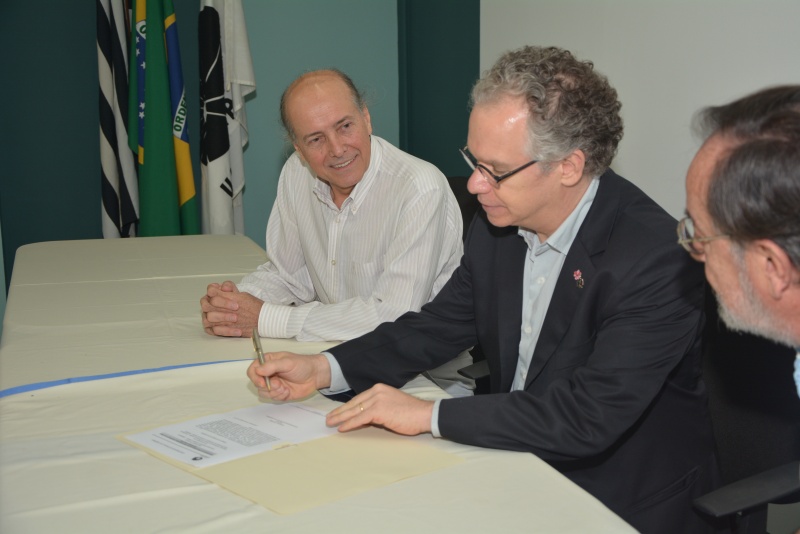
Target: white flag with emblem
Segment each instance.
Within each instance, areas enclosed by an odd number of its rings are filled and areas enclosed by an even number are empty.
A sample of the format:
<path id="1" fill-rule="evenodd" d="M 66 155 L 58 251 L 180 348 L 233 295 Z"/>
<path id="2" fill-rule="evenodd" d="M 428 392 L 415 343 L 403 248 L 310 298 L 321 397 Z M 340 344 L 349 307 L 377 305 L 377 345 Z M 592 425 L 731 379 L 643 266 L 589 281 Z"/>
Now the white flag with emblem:
<path id="1" fill-rule="evenodd" d="M 244 184 L 243 149 L 248 140 L 245 105 L 245 97 L 254 91 L 256 86 L 241 0 L 202 0 L 199 19 L 200 93 L 202 110 L 201 129 L 201 156 L 203 232 L 207 234 L 244 234 L 242 195 Z"/>

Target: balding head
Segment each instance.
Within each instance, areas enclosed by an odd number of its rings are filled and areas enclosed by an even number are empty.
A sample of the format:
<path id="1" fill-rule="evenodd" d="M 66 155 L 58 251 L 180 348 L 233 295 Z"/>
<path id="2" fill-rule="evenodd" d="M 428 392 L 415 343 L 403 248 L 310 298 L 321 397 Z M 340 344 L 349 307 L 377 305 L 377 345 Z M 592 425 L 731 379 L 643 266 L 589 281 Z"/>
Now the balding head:
<path id="1" fill-rule="evenodd" d="M 346 86 L 352 97 L 353 102 L 356 107 L 361 110 L 365 109 L 366 105 L 362 94 L 357 88 L 351 78 L 341 71 L 337 69 L 322 69 L 308 72 L 298 77 L 286 88 L 281 97 L 280 106 L 280 113 L 282 124 L 290 140 L 294 143 L 296 134 L 292 126 L 287 109 L 289 100 L 294 92 L 298 89 L 305 86 L 339 81 Z"/>

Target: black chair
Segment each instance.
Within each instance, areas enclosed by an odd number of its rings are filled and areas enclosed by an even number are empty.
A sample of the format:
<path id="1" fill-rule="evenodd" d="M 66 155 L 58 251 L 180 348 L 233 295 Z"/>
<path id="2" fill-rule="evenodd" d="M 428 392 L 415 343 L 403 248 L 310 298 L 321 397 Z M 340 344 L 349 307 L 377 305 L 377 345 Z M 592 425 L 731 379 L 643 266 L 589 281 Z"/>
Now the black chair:
<path id="1" fill-rule="evenodd" d="M 460 208 L 463 222 L 463 238 L 465 239 L 470 225 L 476 214 L 481 208 L 476 196 L 470 193 L 467 189 L 468 177 L 457 176 L 448 178 L 448 182 Z M 489 373 L 484 354 L 480 346 L 477 345 L 470 350 L 474 364 L 459 370 L 459 373 L 466 377 L 474 380 L 476 384 L 475 395 L 489 393 Z"/>
<path id="2" fill-rule="evenodd" d="M 476 196 L 470 193 L 467 189 L 467 182 L 470 177 L 456 176 L 447 178 L 451 189 L 456 199 L 461 211 L 463 223 L 463 233 L 462 238 L 466 238 L 467 231 L 475 215 L 481 207 L 479 202 Z"/>
<path id="3" fill-rule="evenodd" d="M 800 400 L 792 377 L 795 350 L 755 336 L 735 333 L 726 328 L 718 318 L 715 298 L 708 295 L 703 374 L 709 394 L 709 405 L 723 485 L 720 489 L 694 500 L 695 507 L 705 514 L 728 521 L 733 532 L 744 534 L 764 534 L 767 530 L 767 512 L 769 503 L 782 504 L 800 502 Z M 796 526 L 800 529 L 800 517 Z"/>

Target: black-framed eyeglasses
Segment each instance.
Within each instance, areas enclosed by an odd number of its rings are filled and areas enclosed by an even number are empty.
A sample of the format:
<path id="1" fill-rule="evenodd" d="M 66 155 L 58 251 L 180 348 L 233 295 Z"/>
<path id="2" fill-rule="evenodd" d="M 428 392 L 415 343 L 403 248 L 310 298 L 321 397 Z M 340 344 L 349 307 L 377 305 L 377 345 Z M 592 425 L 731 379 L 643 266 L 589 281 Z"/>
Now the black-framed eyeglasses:
<path id="1" fill-rule="evenodd" d="M 704 253 L 704 248 L 701 244 L 723 238 L 729 238 L 730 236 L 726 234 L 722 234 L 706 237 L 694 237 L 695 233 L 694 223 L 690 216 L 686 216 L 678 222 L 677 228 L 678 242 L 688 253 L 694 256 L 702 256 Z"/>
<path id="2" fill-rule="evenodd" d="M 486 167 L 478 162 L 476 158 L 470 153 L 468 148 L 466 146 L 463 148 L 458 150 L 473 171 L 477 169 L 487 179 L 492 178 L 497 183 L 539 162 L 539 160 L 533 160 L 517 168 L 499 176 L 494 174 Z"/>

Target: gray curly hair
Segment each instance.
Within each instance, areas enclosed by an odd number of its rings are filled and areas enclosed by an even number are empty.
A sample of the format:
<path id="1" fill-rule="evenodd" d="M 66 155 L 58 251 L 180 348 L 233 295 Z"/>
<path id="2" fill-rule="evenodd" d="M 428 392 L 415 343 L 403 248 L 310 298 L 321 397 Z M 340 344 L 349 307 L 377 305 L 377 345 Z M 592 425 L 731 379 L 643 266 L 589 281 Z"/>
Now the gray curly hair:
<path id="1" fill-rule="evenodd" d="M 609 85 L 607 78 L 595 71 L 592 62 L 577 60 L 569 51 L 554 47 L 526 46 L 520 49 L 507 52 L 476 83 L 472 91 L 472 105 L 491 103 L 506 97 L 524 97 L 529 107 L 529 153 L 532 158 L 541 160 L 545 164 L 561 160 L 575 149 L 580 149 L 586 156 L 584 174 L 593 176 L 602 174 L 610 165 L 623 134 L 623 125 L 620 113 L 621 106 L 615 89 Z"/>

